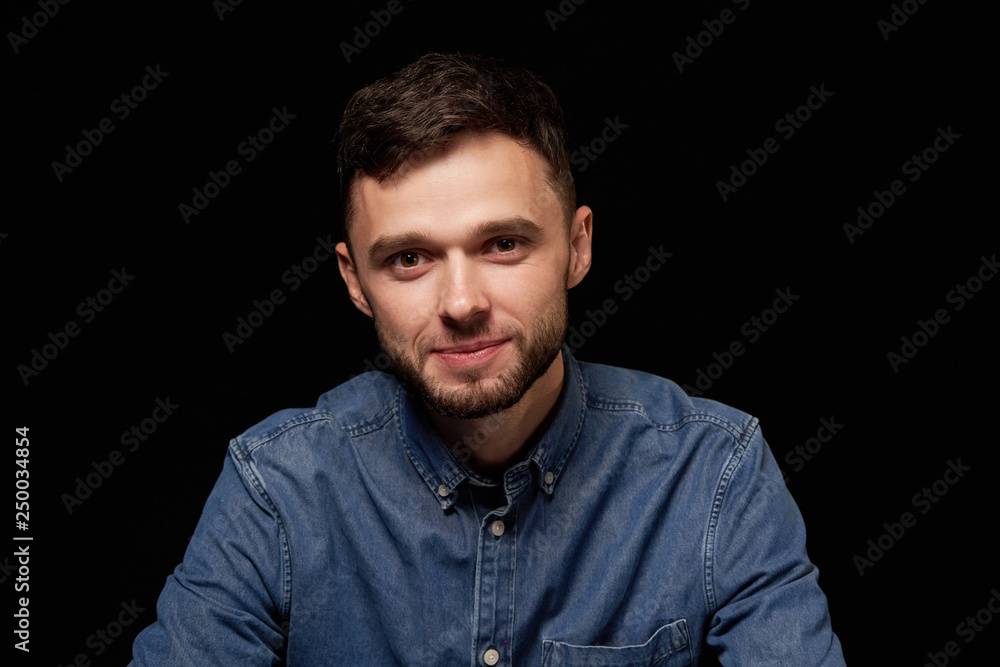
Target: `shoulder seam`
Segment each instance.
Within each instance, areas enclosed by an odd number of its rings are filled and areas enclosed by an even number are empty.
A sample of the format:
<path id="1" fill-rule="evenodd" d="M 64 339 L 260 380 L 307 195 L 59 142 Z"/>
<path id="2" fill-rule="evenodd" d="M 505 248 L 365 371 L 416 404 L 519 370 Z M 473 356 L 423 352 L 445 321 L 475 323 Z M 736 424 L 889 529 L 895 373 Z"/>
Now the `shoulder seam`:
<path id="1" fill-rule="evenodd" d="M 737 442 L 757 421 L 756 417 L 749 416 L 750 421 L 745 425 L 740 425 L 713 413 L 704 411 L 692 411 L 681 414 L 676 420 L 669 422 L 662 422 L 652 419 L 646 410 L 644 405 L 635 401 L 605 399 L 588 393 L 586 397 L 588 407 L 601 410 L 614 411 L 629 411 L 637 413 L 647 419 L 661 431 L 672 431 L 677 430 L 691 422 L 700 422 L 712 424 L 726 430 Z"/>
<path id="2" fill-rule="evenodd" d="M 349 436 L 354 437 L 367 434 L 381 429 L 393 419 L 398 410 L 396 406 L 397 400 L 391 403 L 392 407 L 383 411 L 376 419 L 371 419 L 360 422 L 356 424 L 344 425 L 342 427 L 348 434 Z"/>
<path id="3" fill-rule="evenodd" d="M 393 417 L 394 411 L 390 409 L 386 411 L 376 419 L 363 421 L 356 424 L 339 424 L 334 415 L 324 410 L 313 410 L 296 416 L 280 424 L 262 435 L 256 435 L 245 440 L 240 435 L 234 439 L 241 442 L 241 447 L 245 449 L 247 455 L 251 455 L 259 448 L 282 435 L 293 428 L 314 422 L 328 421 L 352 437 L 366 434 L 383 428 Z"/>
<path id="4" fill-rule="evenodd" d="M 722 507 L 730 486 L 730 482 L 736 470 L 742 462 L 749 443 L 758 430 L 759 420 L 755 417 L 751 417 L 749 422 L 741 432 L 733 433 L 736 445 L 727 460 L 719 479 L 713 499 L 705 541 L 705 591 L 707 607 L 709 614 L 715 614 L 717 602 L 715 598 L 714 581 L 714 564 L 716 532 Z"/>
<path id="5" fill-rule="evenodd" d="M 244 449 L 235 437 L 230 442 L 229 452 L 236 463 L 241 476 L 249 483 L 266 504 L 274 516 L 278 529 L 282 555 L 282 593 L 280 611 L 280 615 L 283 622 L 287 622 L 290 616 L 291 596 L 291 575 L 290 548 L 286 529 L 280 513 L 269 495 L 250 458 L 250 452 Z"/>
<path id="6" fill-rule="evenodd" d="M 248 456 L 261 446 L 275 439 L 294 427 L 316 421 L 334 420 L 333 415 L 327 412 L 314 409 L 294 417 L 280 424 L 261 435 L 256 435 L 244 441 L 241 436 L 234 437 L 233 442 L 240 442 L 240 447 L 245 449 Z"/>

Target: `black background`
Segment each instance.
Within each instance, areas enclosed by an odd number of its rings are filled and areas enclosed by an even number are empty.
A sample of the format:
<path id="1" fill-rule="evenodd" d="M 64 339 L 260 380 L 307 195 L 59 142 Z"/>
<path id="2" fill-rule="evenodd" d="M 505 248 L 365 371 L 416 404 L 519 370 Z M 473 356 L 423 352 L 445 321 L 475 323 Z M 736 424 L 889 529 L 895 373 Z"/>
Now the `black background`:
<path id="1" fill-rule="evenodd" d="M 155 599 L 186 546 L 232 437 L 279 408 L 312 405 L 319 394 L 361 371 L 378 352 L 370 322 L 351 306 L 332 258 L 293 291 L 281 275 L 313 252 L 318 238 L 337 237 L 334 132 L 351 92 L 430 51 L 473 51 L 502 56 L 535 72 L 555 90 L 565 108 L 573 151 L 599 137 L 608 118 L 628 126 L 576 175 L 579 200 L 595 209 L 595 266 L 570 298 L 575 327 L 609 297 L 619 308 L 577 351 L 579 359 L 647 370 L 689 385 L 735 340 L 746 347 L 704 394 L 757 415 L 806 520 L 810 548 L 849 665 L 922 665 L 953 640 L 961 650 L 950 665 L 995 664 L 1000 638 L 997 617 L 967 644 L 955 626 L 984 607 L 999 584 L 995 470 L 999 280 L 988 281 L 960 311 L 945 296 L 1000 250 L 996 230 L 996 6 L 928 1 L 885 39 L 878 23 L 894 11 L 887 1 L 846 10 L 837 3 L 704 2 L 653 8 L 590 0 L 550 25 L 558 1 L 512 6 L 408 2 L 349 62 L 340 48 L 387 3 L 345 2 L 329 7 L 248 0 L 223 14 L 208 0 L 194 3 L 69 3 L 14 52 L 9 34 L 3 44 L 4 216 L 0 229 L 9 400 L 4 400 L 5 427 L 30 426 L 30 530 L 30 552 L 31 655 L 15 651 L 18 664 L 124 664 L 136 632 L 155 620 Z M 221 337 L 276 288 L 287 298 L 232 354 Z M 724 202 L 716 184 L 770 136 L 781 148 Z M 177 208 L 234 158 L 243 169 L 188 225 Z M 852 244 L 843 227 L 897 178 L 907 190 Z M 951 317 L 908 362 L 894 369 L 886 358 L 941 307 Z M 236 147 L 284 107 L 296 117 L 250 164 Z M 116 127 L 60 182 L 52 166 L 107 116 Z M 680 73 L 673 56 L 725 8 L 736 18 Z M 960 138 L 914 183 L 900 169 L 949 126 Z M 613 286 L 661 245 L 673 257 L 627 300 Z M 854 560 L 908 510 L 917 522 L 861 575 Z M 26 384 L 19 369 L 72 319 L 81 331 Z M 755 343 L 741 333 L 742 325 L 771 306 L 778 288 L 800 297 Z M 179 407 L 133 452 L 119 438 L 167 397 Z M 123 268 L 135 278 L 88 324 L 76 309 Z M 959 460 L 971 469 L 924 515 L 911 500 Z M 156 65 L 169 74 L 124 120 L 109 109 Z M 833 93 L 789 139 L 775 130 L 775 122 L 807 101 L 812 85 Z M 844 426 L 797 471 L 785 458 L 815 435 L 824 417 Z M 65 500 L 116 449 L 125 460 L 69 513 Z M 144 610 L 109 646 L 91 637 L 132 601 Z M 6 4 L 0 28 L 17 33 L 39 6 L 20 0 Z M 14 560 L 6 558 L 0 579 L 13 607 Z"/>

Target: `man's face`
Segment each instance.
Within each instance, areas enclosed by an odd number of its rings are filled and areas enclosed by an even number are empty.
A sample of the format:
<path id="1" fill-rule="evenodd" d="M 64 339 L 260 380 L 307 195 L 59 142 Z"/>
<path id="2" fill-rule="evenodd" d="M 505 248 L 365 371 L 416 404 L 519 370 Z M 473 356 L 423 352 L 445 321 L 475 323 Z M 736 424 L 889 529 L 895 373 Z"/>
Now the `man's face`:
<path id="1" fill-rule="evenodd" d="M 350 231 L 355 263 L 351 262 L 343 244 L 337 247 L 341 271 L 358 308 L 374 318 L 379 341 L 400 381 L 441 415 L 458 418 L 478 418 L 514 406 L 557 359 L 567 326 L 567 291 L 585 275 L 590 263 L 590 211 L 581 206 L 568 236 L 563 209 L 546 180 L 545 162 L 532 150 L 501 134 L 471 135 L 462 136 L 446 150 L 422 156 L 382 183 L 363 175 L 354 190 L 356 215 Z"/>

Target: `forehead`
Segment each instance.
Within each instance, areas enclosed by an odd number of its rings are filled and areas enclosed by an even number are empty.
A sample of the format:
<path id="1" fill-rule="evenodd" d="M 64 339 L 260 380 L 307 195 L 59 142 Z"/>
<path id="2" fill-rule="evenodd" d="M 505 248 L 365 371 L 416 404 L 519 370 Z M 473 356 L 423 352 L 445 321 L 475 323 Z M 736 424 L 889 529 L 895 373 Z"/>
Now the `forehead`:
<path id="1" fill-rule="evenodd" d="M 393 176 L 381 183 L 363 174 L 354 186 L 355 212 L 351 236 L 362 248 L 377 236 L 416 232 L 433 236 L 456 236 L 486 220 L 520 217 L 544 226 L 561 221 L 560 203 L 548 183 L 546 164 L 537 152 L 505 135 L 493 133 L 463 135 L 445 149 L 420 155 L 409 161 Z"/>

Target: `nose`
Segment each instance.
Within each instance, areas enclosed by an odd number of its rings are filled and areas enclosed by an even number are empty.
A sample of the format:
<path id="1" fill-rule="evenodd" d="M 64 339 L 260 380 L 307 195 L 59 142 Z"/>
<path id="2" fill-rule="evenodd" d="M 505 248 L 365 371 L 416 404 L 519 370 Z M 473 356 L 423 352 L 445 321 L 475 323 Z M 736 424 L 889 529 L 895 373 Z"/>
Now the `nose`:
<path id="1" fill-rule="evenodd" d="M 441 273 L 441 282 L 439 288 L 438 315 L 447 322 L 454 324 L 464 324 L 476 321 L 489 311 L 489 301 L 485 289 L 484 277 L 473 261 L 462 258 L 449 258 L 444 269 Z"/>

